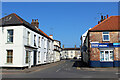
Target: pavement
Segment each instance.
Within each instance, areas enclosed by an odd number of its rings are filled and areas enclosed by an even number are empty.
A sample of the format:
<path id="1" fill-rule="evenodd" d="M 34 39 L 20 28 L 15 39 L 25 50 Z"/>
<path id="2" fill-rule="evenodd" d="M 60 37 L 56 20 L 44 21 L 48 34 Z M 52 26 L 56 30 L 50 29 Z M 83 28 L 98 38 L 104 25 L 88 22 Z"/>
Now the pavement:
<path id="1" fill-rule="evenodd" d="M 81 67 L 77 67 L 74 65 L 77 60 L 64 60 L 66 61 L 61 61 L 59 64 L 59 62 L 54 64 L 53 62 L 54 65 L 50 64 L 51 66 L 52 67 L 45 68 L 40 70 L 36 68 L 36 69 L 37 70 L 26 73 L 12 74 L 2 74 L 3 79 L 18 78 L 23 79 L 21 80 L 26 79 L 24 80 L 28 79 L 30 80 L 39 78 L 43 80 L 43 79 L 50 78 L 61 78 L 59 79 L 63 78 L 61 79 L 65 78 L 63 79 L 69 78 L 75 80 L 77 77 L 78 79 L 79 80 L 79 78 L 90 78 L 88 79 L 93 78 L 108 78 L 114 80 L 116 80 L 112 78 L 118 78 L 120 73 L 119 73 L 117 68 L 95 68 Z"/>
<path id="2" fill-rule="evenodd" d="M 30 68 L 20 69 L 2 69 L 2 73 L 0 73 L 1 74 L 16 74 L 25 73 L 29 73 L 38 71 L 46 69 L 54 66 L 59 65 L 65 62 L 64 60 L 58 62 L 47 64 L 42 65 L 38 66 L 35 66 Z"/>

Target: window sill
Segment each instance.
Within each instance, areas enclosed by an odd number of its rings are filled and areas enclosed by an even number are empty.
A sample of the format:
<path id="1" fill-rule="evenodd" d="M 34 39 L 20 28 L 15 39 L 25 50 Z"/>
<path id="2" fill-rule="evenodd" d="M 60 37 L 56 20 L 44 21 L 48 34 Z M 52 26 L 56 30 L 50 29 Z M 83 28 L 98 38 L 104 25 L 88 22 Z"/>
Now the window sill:
<path id="1" fill-rule="evenodd" d="M 12 43 L 8 43 L 10 42 L 6 43 L 7 44 L 14 44 Z"/>
<path id="2" fill-rule="evenodd" d="M 99 61 L 102 62 L 114 62 L 112 61 Z"/>
<path id="3" fill-rule="evenodd" d="M 103 42 L 110 42 L 110 40 L 103 40 Z"/>
<path id="4" fill-rule="evenodd" d="M 13 63 L 4 63 L 8 65 L 13 65 Z"/>

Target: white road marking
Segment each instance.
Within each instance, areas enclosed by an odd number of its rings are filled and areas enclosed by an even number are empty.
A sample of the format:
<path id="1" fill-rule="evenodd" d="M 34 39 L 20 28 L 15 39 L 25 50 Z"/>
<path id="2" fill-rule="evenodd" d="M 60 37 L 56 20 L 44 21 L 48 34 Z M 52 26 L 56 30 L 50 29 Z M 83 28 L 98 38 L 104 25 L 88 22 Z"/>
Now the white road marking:
<path id="1" fill-rule="evenodd" d="M 56 72 L 60 71 L 62 69 L 58 69 Z"/>
<path id="2" fill-rule="evenodd" d="M 114 73 L 116 74 L 120 74 L 120 73 Z"/>

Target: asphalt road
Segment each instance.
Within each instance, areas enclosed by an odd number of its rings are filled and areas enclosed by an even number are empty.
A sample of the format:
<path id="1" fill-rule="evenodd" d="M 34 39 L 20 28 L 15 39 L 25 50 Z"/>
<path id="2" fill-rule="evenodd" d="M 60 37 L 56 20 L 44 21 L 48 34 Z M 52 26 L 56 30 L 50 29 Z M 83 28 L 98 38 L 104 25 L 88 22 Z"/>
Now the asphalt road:
<path id="1" fill-rule="evenodd" d="M 118 72 L 114 71 L 88 71 L 80 69 L 78 69 L 75 67 L 73 67 L 73 65 L 75 61 L 76 60 L 66 60 L 65 63 L 63 63 L 59 65 L 55 66 L 42 70 L 30 73 L 26 73 L 14 74 L 6 74 L 2 75 L 2 78 L 32 78 L 30 79 L 35 78 L 118 78 L 118 74 L 115 74 Z"/>

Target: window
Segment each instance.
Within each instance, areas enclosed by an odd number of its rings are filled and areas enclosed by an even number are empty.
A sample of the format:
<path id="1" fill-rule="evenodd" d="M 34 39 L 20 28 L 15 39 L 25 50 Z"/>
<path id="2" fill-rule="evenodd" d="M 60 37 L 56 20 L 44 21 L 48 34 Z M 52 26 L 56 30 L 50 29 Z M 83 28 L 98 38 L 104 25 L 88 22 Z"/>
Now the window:
<path id="1" fill-rule="evenodd" d="M 100 51 L 100 61 L 113 61 L 113 50 L 103 50 L 105 51 Z"/>
<path id="2" fill-rule="evenodd" d="M 9 43 L 13 43 L 13 30 L 7 30 L 7 42 Z"/>
<path id="3" fill-rule="evenodd" d="M 7 63 L 13 63 L 13 50 L 7 50 Z"/>
<path id="4" fill-rule="evenodd" d="M 30 43 L 30 32 L 28 32 L 27 41 L 28 46 Z"/>
<path id="5" fill-rule="evenodd" d="M 34 46 L 36 46 L 36 35 L 34 35 Z"/>
<path id="6" fill-rule="evenodd" d="M 30 62 L 29 61 L 29 51 L 26 51 L 26 63 Z"/>
<path id="7" fill-rule="evenodd" d="M 40 50 L 38 53 L 38 63 L 40 63 Z"/>
<path id="8" fill-rule="evenodd" d="M 44 47 L 46 50 L 47 44 L 46 46 L 47 43 L 45 38 L 44 40 L 44 44 L 45 42 Z"/>
<path id="9" fill-rule="evenodd" d="M 40 48 L 40 38 L 39 36 L 38 45 Z"/>
<path id="10" fill-rule="evenodd" d="M 118 34 L 118 39 L 120 42 L 120 31 Z"/>
<path id="11" fill-rule="evenodd" d="M 103 32 L 103 41 L 109 41 L 109 32 Z"/>

